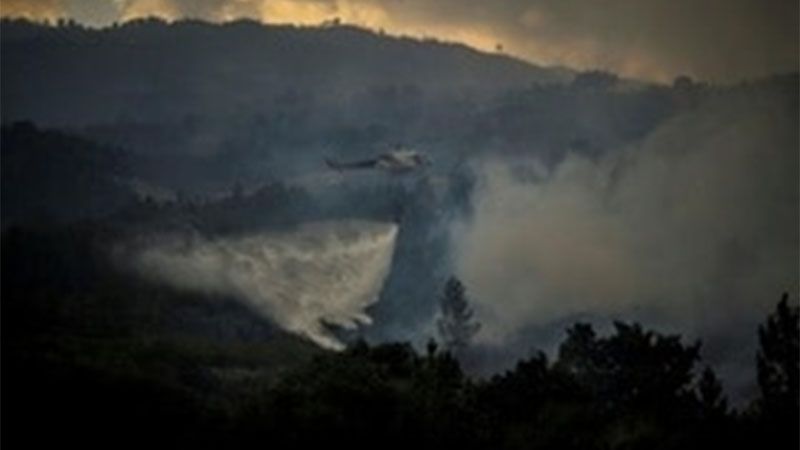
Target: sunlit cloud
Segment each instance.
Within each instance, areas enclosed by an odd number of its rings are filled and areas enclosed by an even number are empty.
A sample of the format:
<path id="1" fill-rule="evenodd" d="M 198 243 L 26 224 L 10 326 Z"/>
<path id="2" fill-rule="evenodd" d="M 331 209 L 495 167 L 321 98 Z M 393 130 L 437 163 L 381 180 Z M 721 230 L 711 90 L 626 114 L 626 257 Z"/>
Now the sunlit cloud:
<path id="1" fill-rule="evenodd" d="M 126 21 L 138 18 L 147 17 L 158 17 L 167 20 L 173 20 L 181 16 L 179 11 L 170 0 L 132 0 L 128 1 L 116 1 L 120 8 L 119 17 L 120 21 Z"/>
<path id="2" fill-rule="evenodd" d="M 53 21 L 63 16 L 65 11 L 61 0 L 42 0 L 38 1 L 24 0 L 3 0 L 0 3 L 0 14 L 4 17 L 20 17 L 32 20 L 41 21 Z"/>
<path id="3" fill-rule="evenodd" d="M 259 10 L 261 20 L 268 23 L 290 23 L 306 25 L 318 24 L 322 22 L 337 19 L 347 23 L 355 24 L 367 27 L 379 27 L 386 26 L 390 21 L 384 10 L 377 5 L 366 3 L 343 1 L 323 1 L 271 0 L 273 1 L 262 1 Z"/>

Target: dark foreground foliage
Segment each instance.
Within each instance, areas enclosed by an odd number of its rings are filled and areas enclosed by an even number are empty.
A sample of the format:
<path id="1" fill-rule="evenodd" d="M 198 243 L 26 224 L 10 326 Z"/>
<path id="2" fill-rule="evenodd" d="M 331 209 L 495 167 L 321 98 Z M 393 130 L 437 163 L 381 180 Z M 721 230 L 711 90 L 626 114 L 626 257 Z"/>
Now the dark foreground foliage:
<path id="1" fill-rule="evenodd" d="M 729 407 L 715 373 L 699 361 L 699 343 L 685 343 L 680 336 L 660 334 L 635 323 L 615 322 L 612 334 L 599 336 L 588 323 L 573 324 L 552 362 L 541 352 L 519 361 L 513 369 L 485 380 L 467 376 L 452 353 L 432 341 L 423 355 L 403 342 L 371 346 L 360 340 L 341 353 L 326 352 L 274 328 L 228 299 L 182 294 L 120 274 L 95 249 L 106 237 L 95 227 L 90 238 L 77 227 L 48 232 L 8 230 L 2 240 L 2 439 L 7 448 L 48 448 L 56 445 L 80 448 L 126 448 L 173 445 L 182 448 L 306 448 L 313 445 L 386 448 L 586 449 L 785 448 L 798 449 L 798 311 L 786 295 L 759 329 L 758 376 L 762 396 L 741 411 Z"/>

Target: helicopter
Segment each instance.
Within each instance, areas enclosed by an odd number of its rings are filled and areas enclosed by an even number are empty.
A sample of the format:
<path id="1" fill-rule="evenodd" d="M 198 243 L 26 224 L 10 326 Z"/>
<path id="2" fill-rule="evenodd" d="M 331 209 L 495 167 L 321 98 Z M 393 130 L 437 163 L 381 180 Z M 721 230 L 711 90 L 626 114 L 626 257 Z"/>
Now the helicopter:
<path id="1" fill-rule="evenodd" d="M 426 156 L 415 150 L 399 148 L 397 149 L 383 153 L 374 158 L 348 162 L 340 162 L 330 159 L 326 159 L 326 163 L 329 168 L 339 171 L 351 170 L 372 169 L 378 170 L 394 174 L 402 174 L 412 172 L 422 168 L 430 164 L 430 160 Z"/>

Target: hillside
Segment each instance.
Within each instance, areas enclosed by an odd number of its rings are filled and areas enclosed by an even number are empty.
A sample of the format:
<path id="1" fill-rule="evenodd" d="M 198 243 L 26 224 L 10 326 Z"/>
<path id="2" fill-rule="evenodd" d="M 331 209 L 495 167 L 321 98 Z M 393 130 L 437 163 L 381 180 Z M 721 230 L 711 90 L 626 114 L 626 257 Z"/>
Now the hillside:
<path id="1" fill-rule="evenodd" d="M 219 25 L 195 21 L 183 21 L 171 24 L 152 19 L 135 21 L 104 29 L 88 29 L 72 24 L 55 27 L 5 19 L 2 23 L 3 89 L 4 120 L 29 119 L 52 125 L 72 125 L 134 119 L 161 120 L 180 118 L 189 113 L 209 115 L 245 114 L 266 110 L 274 103 L 319 104 L 347 102 L 377 89 L 394 86 L 414 95 L 454 96 L 469 92 L 491 92 L 515 86 L 566 81 L 570 76 L 567 71 L 534 66 L 503 55 L 482 53 L 463 45 L 388 36 L 352 26 L 303 27 L 264 25 L 246 20 Z"/>
<path id="2" fill-rule="evenodd" d="M 2 128 L 2 138 L 0 142 L 2 161 L 2 226 L 28 224 L 32 222 L 51 223 L 60 223 L 101 216 L 135 202 L 135 194 L 124 184 L 132 175 L 131 158 L 125 151 L 100 145 L 85 139 L 52 130 L 38 130 L 35 125 L 27 122 L 20 122 Z"/>

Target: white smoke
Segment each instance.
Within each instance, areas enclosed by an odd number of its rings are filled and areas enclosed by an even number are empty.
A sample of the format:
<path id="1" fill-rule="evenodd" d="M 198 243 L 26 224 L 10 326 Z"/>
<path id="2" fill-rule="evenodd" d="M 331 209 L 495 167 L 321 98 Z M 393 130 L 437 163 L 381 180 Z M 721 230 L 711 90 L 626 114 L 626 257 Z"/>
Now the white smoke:
<path id="1" fill-rule="evenodd" d="M 646 320 L 651 325 L 701 338 L 716 337 L 718 346 L 754 343 L 756 326 L 775 305 L 784 289 L 796 293 L 798 277 L 798 163 L 797 106 L 790 92 L 765 92 L 754 89 L 710 101 L 667 122 L 637 144 L 596 159 L 572 155 L 550 171 L 532 161 L 507 161 L 484 164 L 482 187 L 477 196 L 474 221 L 464 225 L 457 239 L 457 272 L 469 289 L 484 326 L 480 337 L 488 342 L 503 343 L 532 326 L 544 326 L 578 316 Z M 752 354 L 718 347 L 717 359 L 724 351 L 752 366 Z M 532 166 L 525 181 L 518 176 L 520 165 Z"/>
<path id="2" fill-rule="evenodd" d="M 325 323 L 351 328 L 372 322 L 364 309 L 376 301 L 391 265 L 397 231 L 395 224 L 360 221 L 338 221 L 307 224 L 291 231 L 266 233 L 233 238 L 202 238 L 195 236 L 164 236 L 147 244 L 134 258 L 137 268 L 146 276 L 169 283 L 178 288 L 229 295 L 239 299 L 259 313 L 270 318 L 285 329 L 305 336 L 322 346 L 340 350 L 344 345 L 326 330 Z"/>

